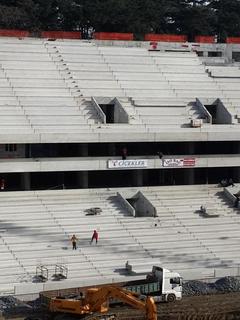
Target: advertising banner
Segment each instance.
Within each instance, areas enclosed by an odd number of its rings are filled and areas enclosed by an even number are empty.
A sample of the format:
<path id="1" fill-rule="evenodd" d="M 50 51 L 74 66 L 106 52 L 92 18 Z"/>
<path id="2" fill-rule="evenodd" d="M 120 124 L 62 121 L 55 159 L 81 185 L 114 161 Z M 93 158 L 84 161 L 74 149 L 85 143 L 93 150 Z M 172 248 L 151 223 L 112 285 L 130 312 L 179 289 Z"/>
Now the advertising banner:
<path id="1" fill-rule="evenodd" d="M 167 159 L 163 159 L 163 167 L 191 167 L 195 166 L 195 158 L 171 158 Z"/>
<path id="2" fill-rule="evenodd" d="M 141 168 L 145 168 L 148 166 L 148 162 L 147 160 L 139 159 L 130 159 L 128 160 L 108 160 L 108 168 L 111 169 L 120 169 L 118 168 L 127 169 Z"/>

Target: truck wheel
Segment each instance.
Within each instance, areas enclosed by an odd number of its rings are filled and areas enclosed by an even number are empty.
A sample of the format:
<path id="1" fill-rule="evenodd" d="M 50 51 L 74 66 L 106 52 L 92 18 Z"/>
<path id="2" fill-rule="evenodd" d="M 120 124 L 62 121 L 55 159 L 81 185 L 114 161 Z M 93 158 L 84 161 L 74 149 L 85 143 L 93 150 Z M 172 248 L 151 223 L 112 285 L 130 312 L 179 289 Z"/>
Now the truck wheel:
<path id="1" fill-rule="evenodd" d="M 173 294 L 169 294 L 167 297 L 167 302 L 175 302 L 176 298 L 177 297 Z"/>

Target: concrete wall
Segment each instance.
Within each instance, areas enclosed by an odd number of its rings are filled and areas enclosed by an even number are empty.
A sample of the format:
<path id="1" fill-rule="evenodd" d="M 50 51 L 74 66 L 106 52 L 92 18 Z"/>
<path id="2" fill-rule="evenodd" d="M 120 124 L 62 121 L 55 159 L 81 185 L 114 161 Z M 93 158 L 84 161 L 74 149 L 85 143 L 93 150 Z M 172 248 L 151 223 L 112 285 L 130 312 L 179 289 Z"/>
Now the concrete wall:
<path id="1" fill-rule="evenodd" d="M 119 100 L 116 98 L 113 100 L 114 104 L 114 122 L 117 123 L 129 123 L 129 117 Z"/>
<path id="2" fill-rule="evenodd" d="M 124 195 L 121 194 L 123 193 L 117 192 L 117 196 L 118 200 L 122 206 L 126 211 L 130 215 L 135 217 L 135 210 L 131 205 L 125 198 Z"/>
<path id="3" fill-rule="evenodd" d="M 224 105 L 220 99 L 217 99 L 217 109 L 216 120 L 218 124 L 229 124 L 233 123 L 233 118 L 232 116 Z"/>
<path id="4" fill-rule="evenodd" d="M 136 213 L 134 214 L 138 217 L 145 217 L 147 216 L 152 217 L 156 217 L 156 213 L 157 213 L 156 209 L 147 197 L 140 191 L 132 198 L 135 198 L 136 200 L 135 205 L 134 205 Z"/>

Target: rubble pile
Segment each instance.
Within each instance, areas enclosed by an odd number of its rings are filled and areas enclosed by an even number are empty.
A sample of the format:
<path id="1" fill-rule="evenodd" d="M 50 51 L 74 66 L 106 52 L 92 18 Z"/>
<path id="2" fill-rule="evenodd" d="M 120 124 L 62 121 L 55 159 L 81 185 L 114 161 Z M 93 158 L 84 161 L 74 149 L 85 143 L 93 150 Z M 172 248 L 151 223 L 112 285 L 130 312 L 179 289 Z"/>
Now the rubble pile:
<path id="1" fill-rule="evenodd" d="M 32 307 L 29 305 L 20 301 L 12 296 L 3 296 L 5 297 L 0 297 L 0 315 L 1 313 L 4 315 L 19 314 L 23 314 L 27 313 L 32 310 Z"/>
<path id="2" fill-rule="evenodd" d="M 240 291 L 240 280 L 234 277 L 225 277 L 220 279 L 215 282 L 215 286 L 217 290 L 217 291 L 222 292 L 236 292 Z"/>
<path id="3" fill-rule="evenodd" d="M 200 281 L 192 280 L 194 281 L 189 281 L 183 284 L 183 295 L 187 296 L 200 295 L 204 295 L 222 293 L 240 292 L 240 280 L 235 277 L 226 277 L 218 279 L 215 283 L 207 283 Z"/>
<path id="4" fill-rule="evenodd" d="M 194 280 L 193 281 L 189 281 L 183 284 L 183 295 L 187 296 L 200 295 L 206 295 L 214 293 L 214 289 L 210 287 L 207 283 L 205 283 L 200 281 Z"/>

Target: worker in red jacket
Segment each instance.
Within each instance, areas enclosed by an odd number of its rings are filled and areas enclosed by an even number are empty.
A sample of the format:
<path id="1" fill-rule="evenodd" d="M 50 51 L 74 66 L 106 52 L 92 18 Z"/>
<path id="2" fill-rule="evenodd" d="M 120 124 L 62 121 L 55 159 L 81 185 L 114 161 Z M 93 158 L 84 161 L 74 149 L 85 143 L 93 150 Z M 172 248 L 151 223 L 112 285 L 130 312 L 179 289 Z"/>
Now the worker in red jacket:
<path id="1" fill-rule="evenodd" d="M 90 243 L 91 245 L 94 239 L 95 239 L 97 245 L 99 236 L 97 231 L 95 230 L 94 230 Z"/>

